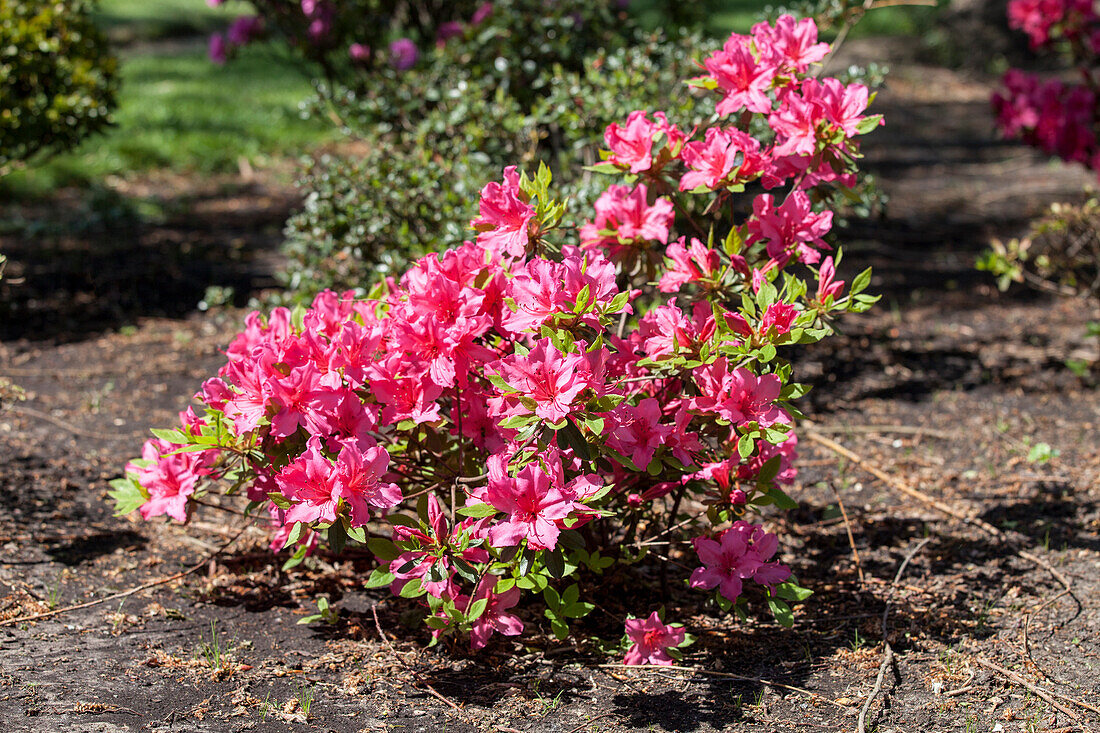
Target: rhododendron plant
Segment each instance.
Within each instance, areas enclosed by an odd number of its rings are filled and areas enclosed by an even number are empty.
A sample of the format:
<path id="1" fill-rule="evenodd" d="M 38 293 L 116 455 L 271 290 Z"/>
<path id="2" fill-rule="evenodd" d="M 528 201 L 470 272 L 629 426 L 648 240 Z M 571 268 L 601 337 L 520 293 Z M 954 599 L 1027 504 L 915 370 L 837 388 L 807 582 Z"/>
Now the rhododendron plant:
<path id="1" fill-rule="evenodd" d="M 1033 50 L 1060 54 L 1064 62 L 1076 69 L 1077 82 L 1048 78 L 1011 68 L 1004 76 L 1001 89 L 994 94 L 993 101 L 1001 131 L 1008 137 L 1017 138 L 1049 154 L 1100 172 L 1100 111 L 1097 106 L 1100 83 L 1096 68 L 1100 50 L 1100 16 L 1092 0 L 1012 0 L 1008 7 L 1009 27 L 1026 32 Z"/>
<path id="2" fill-rule="evenodd" d="M 114 489 L 119 511 L 186 521 L 199 509 L 244 494 L 246 515 L 258 514 L 294 566 L 319 548 L 322 536 L 337 554 L 348 541 L 364 544 L 379 562 L 365 583 L 418 603 L 434 640 L 461 632 L 477 650 L 495 635 L 514 636 L 533 628 L 531 595 L 539 595 L 552 631 L 561 639 L 595 606 L 580 597 L 599 588 L 595 576 L 651 558 L 693 570 L 681 587 L 700 590 L 726 611 L 764 600 L 781 622 L 790 623 L 789 602 L 806 598 L 783 560 L 778 537 L 751 515 L 796 505 L 781 488 L 796 476 L 795 399 L 804 393 L 784 356 L 794 347 L 827 337 L 838 312 L 864 312 L 876 298 L 862 293 L 871 275 L 864 271 L 848 287 L 834 275 L 842 254 L 827 242 L 832 214 L 818 209 L 815 187 L 849 181 L 860 153 L 854 139 L 882 122 L 865 114 L 866 88 L 807 76 L 826 51 L 812 23 L 784 16 L 774 25 L 760 24 L 702 62 L 707 74 L 690 82 L 719 95 L 720 117 L 709 128 L 686 131 L 659 112 L 638 111 L 607 130 L 605 160 L 593 168 L 614 178 L 585 221 L 569 222 L 545 166 L 530 176 L 513 166 L 482 189 L 472 242 L 418 260 L 400 279 L 380 282 L 366 299 L 325 291 L 306 309 L 252 315 L 226 351 L 227 363 L 196 395 L 201 411 L 184 413 L 180 429 L 158 431 Z M 642 618 L 625 620 L 627 663 L 668 663 L 685 638 L 684 628 L 665 624 L 640 601 Z"/>

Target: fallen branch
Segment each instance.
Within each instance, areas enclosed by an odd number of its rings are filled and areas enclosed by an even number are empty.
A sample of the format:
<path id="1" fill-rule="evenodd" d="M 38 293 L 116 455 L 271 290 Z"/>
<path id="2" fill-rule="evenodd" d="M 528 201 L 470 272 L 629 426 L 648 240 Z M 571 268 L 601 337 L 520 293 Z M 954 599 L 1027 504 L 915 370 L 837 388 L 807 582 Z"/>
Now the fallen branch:
<path id="1" fill-rule="evenodd" d="M 1040 613 L 1052 604 L 1069 594 L 1068 589 L 1048 599 L 1044 602 L 1035 610 L 1025 615 L 1025 622 L 1023 630 L 1023 643 L 1027 659 L 1031 664 L 1039 673 L 1043 677 L 1049 680 L 1054 681 L 1052 677 L 1043 670 L 1034 659 L 1032 655 L 1029 640 L 1029 629 L 1032 618 Z"/>
<path id="2" fill-rule="evenodd" d="M 894 659 L 894 652 L 888 638 L 888 616 L 891 609 L 892 598 L 886 602 L 882 617 L 882 632 L 884 648 L 882 661 L 879 668 L 875 684 L 864 703 L 860 711 L 857 722 L 857 733 L 866 733 L 866 717 L 874 700 L 882 689 L 886 671 Z M 905 557 L 899 567 L 891 584 L 891 591 L 895 590 L 908 566 L 917 553 L 931 541 L 932 537 L 926 537 L 913 548 Z"/>
<path id="3" fill-rule="evenodd" d="M 865 585 L 865 581 L 864 574 L 858 550 L 855 541 L 853 532 L 849 518 L 839 493 L 834 486 L 830 482 L 830 486 L 835 497 L 842 516 L 855 567 L 856 568 L 861 590 Z"/>
<path id="4" fill-rule="evenodd" d="M 416 670 L 406 663 L 383 632 L 377 612 L 377 604 L 373 604 L 371 608 L 376 628 L 380 638 L 389 650 L 402 666 L 415 677 L 420 684 L 422 684 L 431 695 L 456 711 L 461 710 L 460 706 L 445 696 L 440 693 Z"/>
<path id="5" fill-rule="evenodd" d="M 1046 570 L 1072 595 L 1072 581 L 1042 558 L 1026 550 L 1020 548 L 1014 539 L 999 529 L 976 516 L 969 516 L 963 512 L 919 490 L 909 486 L 878 468 L 859 455 L 823 435 L 814 428 L 804 433 L 808 439 L 848 459 L 892 488 L 933 508 L 946 515 L 973 526 L 1013 547 L 1018 556 Z"/>
<path id="6" fill-rule="evenodd" d="M 44 412 L 28 407 L 20 405 L 11 405 L 6 408 L 9 412 L 46 421 L 63 430 L 80 437 L 85 437 L 100 440 L 133 440 L 138 434 L 126 435 L 97 433 L 83 430 L 67 423 Z"/>
<path id="7" fill-rule="evenodd" d="M 112 594 L 99 599 L 55 609 L 45 612 L 0 621 L 0 628 L 27 622 L 41 620 L 73 611 L 93 607 L 114 600 L 127 597 L 148 589 L 184 578 L 196 572 L 220 555 L 234 543 L 250 525 L 246 525 L 228 541 L 210 553 L 199 562 L 183 571 L 152 581 L 130 589 Z"/>
<path id="8" fill-rule="evenodd" d="M 857 433 L 872 434 L 900 434 L 926 436 L 947 440 L 957 439 L 957 435 L 949 432 L 916 426 L 898 425 L 888 425 L 884 426 L 872 425 L 840 426 L 826 426 L 814 425 L 813 429 L 821 433 L 840 434 L 853 434 Z"/>
<path id="9" fill-rule="evenodd" d="M 1003 676 L 1010 681 L 1021 686 L 1037 695 L 1078 723 L 1082 722 L 1081 718 L 1075 712 L 1059 703 L 1056 698 L 1080 707 L 1100 714 L 1100 710 L 1093 706 L 1057 692 L 1042 688 L 1028 681 L 1016 673 L 995 664 L 981 657 L 973 657 L 974 661 L 980 665 Z"/>
<path id="10" fill-rule="evenodd" d="M 857 724 L 857 729 L 858 733 L 865 733 L 866 729 L 866 716 L 874 699 L 878 694 L 882 687 L 886 671 L 893 659 L 894 653 L 892 648 L 889 642 L 884 642 L 884 655 L 879 668 L 875 684 L 859 713 Z"/>

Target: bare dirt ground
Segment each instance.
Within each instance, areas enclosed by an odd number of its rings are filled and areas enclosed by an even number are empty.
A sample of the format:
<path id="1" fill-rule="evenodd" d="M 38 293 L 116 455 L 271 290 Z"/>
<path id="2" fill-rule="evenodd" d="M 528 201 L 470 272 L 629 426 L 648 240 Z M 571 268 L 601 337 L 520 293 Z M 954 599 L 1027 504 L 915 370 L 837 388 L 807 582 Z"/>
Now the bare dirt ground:
<path id="1" fill-rule="evenodd" d="M 315 566 L 284 573 L 250 534 L 192 575 L 131 595 L 43 620 L 0 627 L 0 722 L 6 731 L 634 731 L 854 731 L 866 700 L 868 731 L 1100 731 L 1100 392 L 1084 385 L 1061 364 L 1080 350 L 1087 313 L 1077 304 L 1016 292 L 1002 297 L 971 264 L 990 234 L 1016 231 L 1048 202 L 1078 196 L 1087 174 L 1054 166 L 993 137 L 987 83 L 901 59 L 876 104 L 890 123 L 867 144 L 868 162 L 892 198 L 888 220 L 860 224 L 846 234 L 848 265 L 874 264 L 881 307 L 844 324 L 844 334 L 798 357 L 798 374 L 816 385 L 804 404 L 819 431 L 895 479 L 1000 530 L 995 537 L 915 500 L 804 437 L 796 513 L 769 517 L 785 540 L 780 553 L 815 594 L 800 607 L 793 631 L 762 617 L 744 625 L 705 606 L 687 589 L 672 589 L 669 612 L 700 635 L 684 665 L 705 671 L 628 670 L 612 666 L 590 646 L 496 639 L 483 654 L 425 647 L 426 636 L 401 626 L 399 602 L 361 586 L 370 565 L 359 557 L 324 557 Z M 240 312 L 194 313 L 206 284 L 233 285 L 241 296 L 269 284 L 279 223 L 293 199 L 259 185 L 190 192 L 161 222 L 73 235 L 21 229 L 0 237 L 0 247 L 13 261 L 0 296 L 9 309 L 0 323 L 0 372 L 26 388 L 28 399 L 0 418 L 0 621 L 104 597 L 187 569 L 236 533 L 221 517 L 208 513 L 191 528 L 112 518 L 105 485 L 138 450 L 147 426 L 171 424 L 201 381 L 215 369 Z M 651 567 L 625 568 L 607 581 L 607 598 L 628 598 L 634 607 L 661 602 Z M 337 625 L 297 626 L 322 593 L 341 610 Z M 580 630 L 607 638 L 621 633 L 614 600 Z M 1025 547 L 1073 584 L 1070 595 L 1050 571 L 1019 555 Z M 1045 441 L 1058 455 L 1029 463 L 1030 448 Z M 834 488 L 848 510 L 856 560 Z M 524 621 L 543 628 L 538 609 L 530 608 Z M 884 667 L 884 632 L 895 654 Z"/>

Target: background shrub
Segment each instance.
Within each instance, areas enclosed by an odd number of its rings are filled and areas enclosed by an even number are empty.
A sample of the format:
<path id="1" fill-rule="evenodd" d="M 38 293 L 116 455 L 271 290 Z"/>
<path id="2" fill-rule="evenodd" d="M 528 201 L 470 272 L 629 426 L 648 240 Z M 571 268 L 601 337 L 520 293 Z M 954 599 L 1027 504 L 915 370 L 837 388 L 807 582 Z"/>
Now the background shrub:
<path id="1" fill-rule="evenodd" d="M 51 154 L 71 148 L 86 136 L 102 130 L 109 124 L 116 93 L 116 59 L 110 55 L 105 37 L 93 24 L 90 15 L 95 4 L 89 0 L 6 0 L 0 3 L 0 174 L 33 156 Z"/>
<path id="2" fill-rule="evenodd" d="M 598 191 L 591 173 L 561 163 L 580 160 L 594 165 L 606 125 L 652 103 L 694 124 L 713 111 L 713 102 L 695 95 L 681 80 L 695 71 L 694 60 L 705 51 L 698 35 L 633 34 L 634 43 L 596 50 L 582 59 L 541 66 L 540 75 L 526 90 L 541 90 L 530 102 L 507 92 L 498 75 L 477 76 L 476 67 L 439 62 L 391 82 L 402 91 L 361 97 L 351 90 L 331 99 L 350 133 L 362 139 L 365 150 L 346 155 L 326 154 L 310 161 L 308 172 L 299 183 L 306 195 L 305 207 L 287 222 L 285 251 L 290 261 L 284 278 L 295 299 L 309 299 L 319 290 L 361 288 L 378 273 L 400 272 L 411 258 L 464 241 L 472 235 L 467 223 L 476 215 L 477 192 L 511 162 L 530 169 L 545 161 L 554 171 L 556 186 L 570 198 L 571 207 L 590 205 Z"/>

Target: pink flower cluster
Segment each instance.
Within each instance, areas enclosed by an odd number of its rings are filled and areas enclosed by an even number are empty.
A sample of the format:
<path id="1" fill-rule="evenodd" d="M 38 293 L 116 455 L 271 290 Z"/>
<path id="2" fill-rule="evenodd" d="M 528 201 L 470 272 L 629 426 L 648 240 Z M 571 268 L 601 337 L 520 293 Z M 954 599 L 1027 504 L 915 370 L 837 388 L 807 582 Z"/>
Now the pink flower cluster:
<path id="1" fill-rule="evenodd" d="M 614 557 L 670 524 L 667 507 L 693 515 L 675 526 L 693 534 L 702 566 L 691 575 L 691 585 L 736 601 L 750 578 L 772 598 L 791 572 L 775 561 L 778 537 L 740 518 L 752 510 L 790 500 L 779 487 L 794 480 L 797 441 L 788 402 L 796 386 L 776 350 L 825 336 L 831 313 L 869 308 L 868 295 L 844 294 L 827 241 L 832 215 L 814 206 L 813 188 L 850 181 L 858 151 L 853 138 L 880 123 L 865 115 L 867 89 L 805 74 L 827 51 L 812 22 L 784 16 L 773 26 L 757 25 L 750 36 L 734 36 L 704 63 L 711 75 L 695 82 L 719 93 L 721 121 L 686 134 L 661 113 L 636 112 L 607 130 L 604 169 L 628 178 L 601 194 L 588 221 L 562 224 L 565 207 L 551 197 L 548 169 L 530 179 L 513 166 L 481 191 L 474 241 L 418 260 L 400 279 L 382 282 L 368 295 L 323 293 L 306 309 L 253 313 L 226 351 L 227 362 L 196 396 L 203 414 L 184 413 L 180 430 L 149 441 L 127 479 L 145 518 L 163 515 L 186 522 L 199 499 L 228 481 L 267 513 L 276 551 L 289 544 L 299 559 L 326 535 L 337 551 L 345 538 L 367 543 L 380 562 L 369 583 L 423 604 L 431 634 L 469 633 L 473 648 L 483 647 L 492 634 L 517 635 L 525 628 L 515 608 L 524 589 L 559 599 L 546 610 L 556 632 L 588 611 L 575 584 L 560 594 L 549 587 L 604 555 Z M 651 616 L 627 621 L 628 662 L 667 664 L 686 633 Z M 719 203 L 756 181 L 774 192 L 757 195 L 744 222 Z M 754 115 L 773 129 L 766 142 L 749 134 Z M 789 285 L 816 270 L 817 288 Z M 709 201 L 692 215 L 691 196 Z M 695 236 L 705 228 L 716 233 L 708 243 Z"/>
<path id="2" fill-rule="evenodd" d="M 1010 69 L 1004 76 L 1001 89 L 994 93 L 992 100 L 999 128 L 1006 137 L 1018 139 L 1049 154 L 1100 172 L 1100 147 L 1097 134 L 1100 123 L 1097 106 L 1098 79 L 1095 73 L 1096 58 L 1100 53 L 1100 19 L 1091 0 L 1013 0 L 1008 7 L 1009 25 L 1028 34 L 1032 47 L 1036 49 L 1064 49 L 1065 60 L 1077 70 L 1082 83 L 1071 83 L 1056 79 L 1048 79 L 1016 69 Z"/>
<path id="3" fill-rule="evenodd" d="M 311 49 L 328 50 L 341 47 L 350 39 L 342 38 L 338 29 L 344 9 L 334 0 L 282 0 L 282 2 L 253 2 L 259 14 L 239 17 L 223 32 L 212 34 L 209 39 L 208 56 L 215 63 L 222 66 L 236 50 L 269 35 L 264 14 L 271 18 L 291 19 L 296 30 L 289 34 L 291 45 L 298 46 L 304 41 Z M 420 58 L 421 50 L 411 38 L 403 37 L 392 40 L 385 52 L 377 55 L 397 71 L 406 71 L 414 67 Z M 436 30 L 435 45 L 442 48 L 450 39 L 464 35 L 467 30 L 482 23 L 493 13 L 493 3 L 485 2 L 474 11 L 468 22 L 454 20 L 440 23 Z M 367 66 L 376 56 L 376 50 L 352 38 L 347 46 L 347 55 L 355 66 Z M 223 5 L 225 0 L 207 0 L 208 5 L 215 7 Z M 298 27 L 305 28 L 301 38 Z"/>

